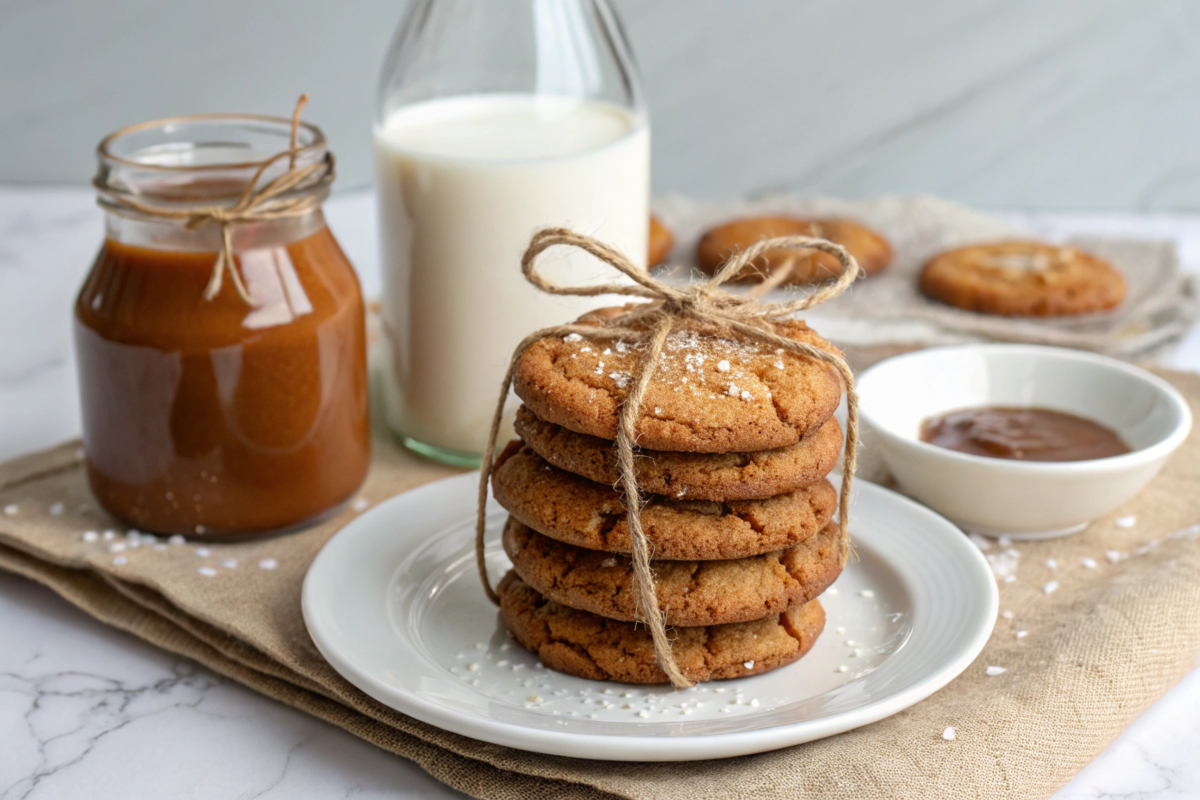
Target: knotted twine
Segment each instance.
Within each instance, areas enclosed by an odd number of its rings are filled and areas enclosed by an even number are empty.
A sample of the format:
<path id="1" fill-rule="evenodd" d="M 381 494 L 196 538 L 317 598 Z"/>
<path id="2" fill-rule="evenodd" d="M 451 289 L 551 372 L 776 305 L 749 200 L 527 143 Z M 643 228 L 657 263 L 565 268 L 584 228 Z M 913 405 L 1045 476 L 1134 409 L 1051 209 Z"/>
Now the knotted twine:
<path id="1" fill-rule="evenodd" d="M 656 280 L 614 248 L 592 238 L 561 228 L 547 228 L 535 234 L 521 260 L 522 273 L 529 282 L 547 294 L 588 297 L 609 294 L 646 298 L 653 301 L 629 306 L 602 326 L 575 323 L 538 330 L 525 338 L 515 350 L 504 377 L 482 463 L 478 499 L 475 551 L 478 571 L 487 596 L 498 606 L 501 600 L 488 581 L 484 545 L 487 493 L 503 414 L 517 364 L 527 348 L 538 339 L 575 334 L 592 339 L 615 339 L 645 346 L 630 393 L 620 407 L 616 443 L 620 483 L 630 533 L 638 611 L 651 632 L 657 662 L 676 689 L 692 687 L 675 662 L 663 612 L 659 607 L 649 548 L 640 520 L 642 502 L 635 471 L 634 452 L 642 403 L 668 336 L 677 328 L 691 327 L 712 332 L 728 332 L 828 363 L 838 371 L 847 390 L 847 419 L 843 478 L 839 498 L 839 561 L 844 566 L 851 552 L 848 528 L 850 492 L 857 459 L 858 403 L 852 370 L 841 356 L 777 334 L 772 324 L 793 314 L 814 307 L 842 293 L 860 274 L 856 261 L 841 245 L 808 236 L 787 236 L 763 240 L 732 256 L 709 280 L 678 288 Z M 791 302 L 764 303 L 749 295 L 734 295 L 719 288 L 768 248 L 816 249 L 837 257 L 842 269 L 835 281 Z M 545 250 L 557 244 L 580 248 L 633 280 L 634 284 L 606 284 L 577 287 L 562 286 L 537 273 L 535 260 Z"/>
<path id="2" fill-rule="evenodd" d="M 221 245 L 203 296 L 210 302 L 219 294 L 226 271 L 243 303 L 254 306 L 247 288 L 235 264 L 231 229 L 238 223 L 258 222 L 303 216 L 319 209 L 335 177 L 335 159 L 328 150 L 320 161 L 297 168 L 295 158 L 306 148 L 297 146 L 296 140 L 301 113 L 309 98 L 302 93 L 293 111 L 289 147 L 261 162 L 239 198 L 231 205 L 187 206 L 169 208 L 117 193 L 98 176 L 92 180 L 98 195 L 97 203 L 108 212 L 123 216 L 137 215 L 182 221 L 187 230 L 194 231 L 214 223 L 220 225 Z M 260 187 L 259 182 L 268 169 L 283 159 L 288 160 L 288 171 Z M 213 114 L 176 118 L 185 121 L 213 118 Z M 136 125 L 113 134 L 111 138 L 145 125 Z"/>

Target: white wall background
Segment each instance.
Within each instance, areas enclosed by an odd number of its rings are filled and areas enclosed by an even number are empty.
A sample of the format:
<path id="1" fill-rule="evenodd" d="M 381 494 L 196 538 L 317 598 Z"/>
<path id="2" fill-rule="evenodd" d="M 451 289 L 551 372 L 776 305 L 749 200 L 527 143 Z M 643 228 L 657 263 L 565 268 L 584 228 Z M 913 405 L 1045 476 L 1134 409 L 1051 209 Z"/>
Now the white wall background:
<path id="1" fill-rule="evenodd" d="M 1200 2 L 1185 0 L 616 0 L 641 63 L 654 125 L 655 189 L 719 197 L 783 189 L 855 197 L 884 192 L 934 192 L 980 206 L 1092 209 L 1200 210 Z M 84 183 L 92 172 L 92 146 L 107 131 L 138 120 L 198 111 L 251 111 L 286 114 L 301 90 L 313 96 L 306 117 L 325 127 L 340 158 L 342 190 L 370 182 L 369 130 L 376 71 L 405 2 L 398 0 L 0 0 L 0 182 Z"/>

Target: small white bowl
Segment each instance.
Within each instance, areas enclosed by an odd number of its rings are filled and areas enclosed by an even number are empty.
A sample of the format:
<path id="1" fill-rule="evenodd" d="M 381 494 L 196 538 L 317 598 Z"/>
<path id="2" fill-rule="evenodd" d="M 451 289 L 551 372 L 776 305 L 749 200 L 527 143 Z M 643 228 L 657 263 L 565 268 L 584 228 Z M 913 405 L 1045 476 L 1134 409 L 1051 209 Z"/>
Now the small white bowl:
<path id="1" fill-rule="evenodd" d="M 877 446 L 892 475 L 905 492 L 970 531 L 987 535 L 1026 539 L 1054 538 L 1082 530 L 1089 522 L 1120 507 L 1146 485 L 1188 435 L 1193 420 L 1185 399 L 1167 382 L 1139 368 L 1114 359 L 1080 351 L 1031 345 L 990 344 L 932 348 L 888 359 L 863 372 L 857 379 L 861 417 L 868 429 L 868 446 Z M 1120 456 L 1076 462 L 1032 462 L 975 456 L 920 442 L 919 429 L 924 419 L 959 409 L 983 406 L 1037 407 L 1073 413 L 1114 429 L 1133 450 Z"/>

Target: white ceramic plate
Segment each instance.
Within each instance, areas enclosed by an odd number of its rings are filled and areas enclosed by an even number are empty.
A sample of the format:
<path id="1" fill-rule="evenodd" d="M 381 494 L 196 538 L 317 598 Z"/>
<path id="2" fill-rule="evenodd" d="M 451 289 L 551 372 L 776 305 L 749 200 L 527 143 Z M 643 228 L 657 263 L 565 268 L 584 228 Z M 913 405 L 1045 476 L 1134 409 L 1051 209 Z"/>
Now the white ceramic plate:
<path id="1" fill-rule="evenodd" d="M 468 474 L 430 484 L 398 496 L 366 512 L 335 535 L 318 555 L 306 576 L 302 599 L 305 621 L 317 647 L 339 673 L 376 700 L 427 723 L 476 739 L 542 753 L 605 760 L 656 761 L 731 757 L 784 747 L 843 732 L 897 713 L 945 685 L 971 664 L 991 633 L 999 604 L 995 581 L 983 556 L 956 527 L 935 513 L 895 493 L 861 481 L 856 483 L 851 529 L 858 557 L 821 599 L 828 615 L 825 632 L 805 659 L 765 675 L 709 683 L 683 691 L 585 680 L 544 669 L 535 657 L 510 640 L 498 612 L 478 585 L 472 546 L 477 474 Z M 504 513 L 495 505 L 489 513 L 489 568 L 495 582 L 510 566 L 497 541 Z"/>

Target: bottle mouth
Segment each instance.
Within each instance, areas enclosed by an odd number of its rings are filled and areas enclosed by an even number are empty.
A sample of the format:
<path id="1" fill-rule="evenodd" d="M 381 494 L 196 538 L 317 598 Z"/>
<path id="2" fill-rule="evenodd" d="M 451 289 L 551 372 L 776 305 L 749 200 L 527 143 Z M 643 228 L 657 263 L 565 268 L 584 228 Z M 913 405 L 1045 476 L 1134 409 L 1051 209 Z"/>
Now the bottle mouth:
<path id="1" fill-rule="evenodd" d="M 206 114 L 173 117 L 130 125 L 105 137 L 96 148 L 99 166 L 94 183 L 99 191 L 173 204 L 182 203 L 236 201 L 254 179 L 261 186 L 291 170 L 327 161 L 332 171 L 332 159 L 324 133 L 316 126 L 302 122 L 296 125 L 295 147 L 290 158 L 275 158 L 292 148 L 292 119 L 278 117 L 246 114 Z"/>

